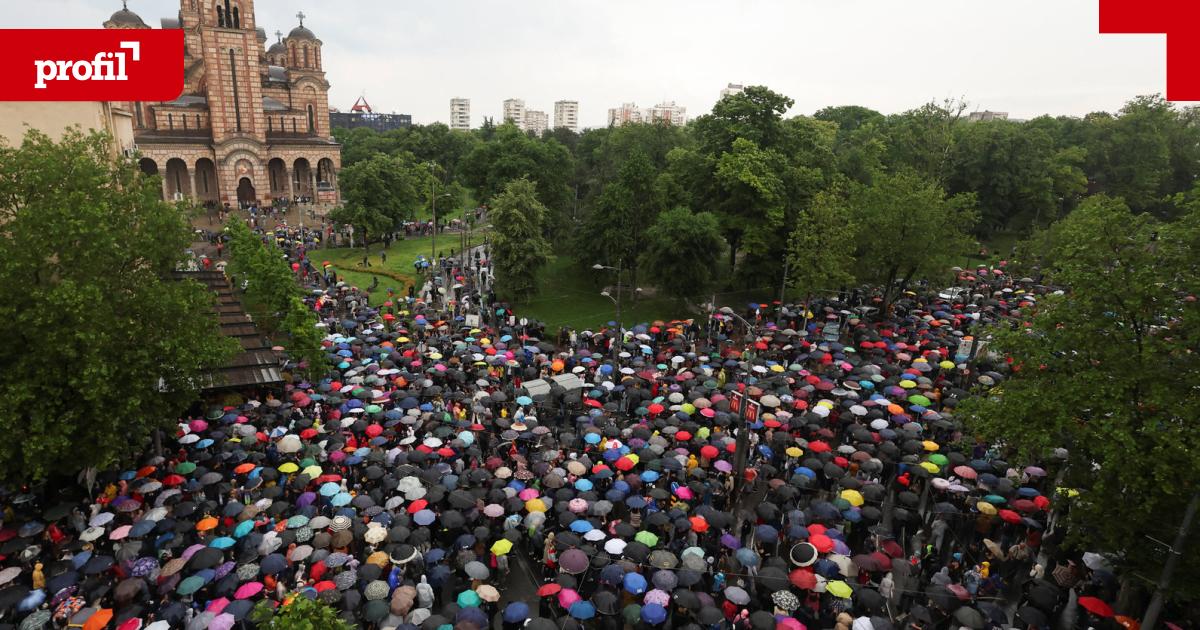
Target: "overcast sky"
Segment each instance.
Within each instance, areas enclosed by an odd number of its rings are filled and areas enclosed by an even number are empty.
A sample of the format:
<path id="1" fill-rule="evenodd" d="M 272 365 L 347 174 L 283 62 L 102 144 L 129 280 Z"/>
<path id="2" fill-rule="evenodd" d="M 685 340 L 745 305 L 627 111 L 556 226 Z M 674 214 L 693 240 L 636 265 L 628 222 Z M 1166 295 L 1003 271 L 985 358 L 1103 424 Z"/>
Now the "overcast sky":
<path id="1" fill-rule="evenodd" d="M 972 109 L 1006 111 L 1020 119 L 1045 113 L 1079 115 L 1098 110 L 1116 110 L 1133 95 L 1165 92 L 1165 38 L 1159 35 L 1098 35 L 1098 0 L 715 0 L 341 0 L 258 0 L 258 26 L 287 33 L 297 22 L 295 12 L 304 10 L 307 24 L 321 40 L 332 106 L 347 110 L 362 93 L 378 112 L 412 113 L 415 122 L 448 121 L 449 98 L 466 97 L 472 100 L 472 124 L 478 127 L 483 116 L 499 117 L 504 98 L 524 98 L 528 108 L 552 112 L 555 100 L 579 100 L 583 126 L 605 125 L 607 109 L 629 101 L 644 107 L 669 99 L 687 107 L 689 118 L 708 112 L 727 83 L 763 84 L 796 100 L 793 114 L 809 114 L 827 105 L 859 104 L 890 113 L 912 108 L 930 100 L 964 96 Z M 121 3 L 117 0 L 0 0 L 6 27 L 97 28 Z M 129 0 L 129 6 L 153 26 L 178 12 L 179 0 Z"/>

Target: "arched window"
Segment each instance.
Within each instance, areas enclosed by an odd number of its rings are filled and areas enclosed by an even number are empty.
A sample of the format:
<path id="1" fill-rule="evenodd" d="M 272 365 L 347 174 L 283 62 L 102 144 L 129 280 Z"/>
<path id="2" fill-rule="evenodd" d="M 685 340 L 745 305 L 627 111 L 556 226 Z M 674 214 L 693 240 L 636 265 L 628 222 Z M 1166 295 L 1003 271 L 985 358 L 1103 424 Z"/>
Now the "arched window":
<path id="1" fill-rule="evenodd" d="M 232 9 L 232 14 L 233 28 L 240 28 L 240 24 L 239 11 L 238 7 L 234 6 Z"/>
<path id="2" fill-rule="evenodd" d="M 291 49 L 292 57 L 292 66 L 299 66 L 299 60 L 298 56 L 297 47 L 293 46 Z"/>
<path id="3" fill-rule="evenodd" d="M 306 45 L 303 49 L 303 67 L 309 67 L 309 50 Z"/>
<path id="4" fill-rule="evenodd" d="M 314 108 L 311 104 L 307 106 L 308 124 L 308 131 L 313 134 L 316 130 L 315 123 L 315 115 Z"/>
<path id="5" fill-rule="evenodd" d="M 173 114 L 169 113 L 168 113 L 167 117 L 168 127 L 171 130 L 173 130 Z"/>
<path id="6" fill-rule="evenodd" d="M 225 16 L 224 11 L 222 7 L 218 5 L 216 9 L 217 10 L 218 26 L 221 27 L 225 27 Z"/>

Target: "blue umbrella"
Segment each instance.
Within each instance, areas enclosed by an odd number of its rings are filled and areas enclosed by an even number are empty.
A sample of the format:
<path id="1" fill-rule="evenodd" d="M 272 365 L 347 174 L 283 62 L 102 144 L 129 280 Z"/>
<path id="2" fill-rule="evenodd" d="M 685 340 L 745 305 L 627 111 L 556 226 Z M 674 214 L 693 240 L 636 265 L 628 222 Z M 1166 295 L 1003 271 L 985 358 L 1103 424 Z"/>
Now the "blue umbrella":
<path id="1" fill-rule="evenodd" d="M 667 616 L 667 610 L 662 606 L 655 603 L 651 603 L 642 607 L 641 614 L 642 620 L 651 625 L 656 625 L 665 621 Z"/>
<path id="2" fill-rule="evenodd" d="M 572 604 L 568 611 L 571 617 L 580 620 L 587 620 L 593 618 L 596 612 L 595 607 L 591 602 L 581 600 Z"/>
<path id="3" fill-rule="evenodd" d="M 582 492 L 586 492 L 592 490 L 594 486 L 592 482 L 586 479 L 581 478 L 575 482 L 574 486 L 578 491 Z"/>
<path id="4" fill-rule="evenodd" d="M 530 617 L 530 609 L 528 605 L 521 601 L 515 601 L 508 604 L 503 612 L 503 621 L 507 623 L 515 623 L 522 622 Z"/>
<path id="5" fill-rule="evenodd" d="M 534 401 L 530 397 L 526 396 L 521 396 L 516 399 L 517 404 L 522 405 L 531 405 Z"/>
<path id="6" fill-rule="evenodd" d="M 644 576 L 635 572 L 624 574 L 623 581 L 623 586 L 626 591 L 634 595 L 639 595 L 645 592 L 647 587 L 647 582 Z"/>
<path id="7" fill-rule="evenodd" d="M 581 534 L 586 533 L 594 529 L 593 525 L 588 520 L 580 519 L 571 523 L 570 527 L 571 531 Z"/>
<path id="8" fill-rule="evenodd" d="M 319 492 L 322 496 L 329 497 L 337 495 L 341 490 L 340 485 L 334 482 L 326 482 L 320 487 Z"/>
<path id="9" fill-rule="evenodd" d="M 352 498 L 349 493 L 339 492 L 338 494 L 333 496 L 331 500 L 331 504 L 336 507 L 341 507 L 347 505 L 351 502 Z"/>
<path id="10" fill-rule="evenodd" d="M 44 590 L 41 589 L 37 589 L 32 591 L 21 600 L 17 607 L 17 611 L 28 611 L 33 610 L 42 604 L 46 599 L 46 594 Z"/>
<path id="11" fill-rule="evenodd" d="M 235 540 L 233 538 L 226 536 L 213 539 L 209 546 L 218 549 L 227 549 L 231 547 L 235 544 Z"/>

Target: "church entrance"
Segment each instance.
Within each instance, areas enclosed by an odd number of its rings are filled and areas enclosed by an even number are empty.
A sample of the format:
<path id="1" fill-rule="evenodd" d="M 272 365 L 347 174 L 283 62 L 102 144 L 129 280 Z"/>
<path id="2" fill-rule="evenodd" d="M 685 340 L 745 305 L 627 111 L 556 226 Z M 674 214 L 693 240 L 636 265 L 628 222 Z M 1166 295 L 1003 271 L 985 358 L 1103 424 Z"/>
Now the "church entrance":
<path id="1" fill-rule="evenodd" d="M 240 179 L 237 191 L 237 198 L 240 205 L 253 204 L 257 203 L 256 191 L 250 179 L 246 177 Z"/>

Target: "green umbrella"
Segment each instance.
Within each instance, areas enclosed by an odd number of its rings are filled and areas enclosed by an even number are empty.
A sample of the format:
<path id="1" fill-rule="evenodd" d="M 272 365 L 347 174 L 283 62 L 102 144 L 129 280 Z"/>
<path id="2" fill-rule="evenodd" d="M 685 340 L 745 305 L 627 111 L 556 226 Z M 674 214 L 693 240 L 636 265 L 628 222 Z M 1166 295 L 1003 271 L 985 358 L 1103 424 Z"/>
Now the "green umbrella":
<path id="1" fill-rule="evenodd" d="M 907 400 L 912 404 L 927 407 L 931 405 L 931 401 L 926 397 L 922 395 L 913 395 L 909 396 Z"/>
<path id="2" fill-rule="evenodd" d="M 945 455 L 938 453 L 929 456 L 927 460 L 941 467 L 945 467 L 949 462 L 948 458 Z"/>
<path id="3" fill-rule="evenodd" d="M 641 606 L 637 604 L 630 604 L 622 609 L 622 616 L 626 624 L 633 626 L 639 625 L 641 621 Z"/>
<path id="4" fill-rule="evenodd" d="M 378 405 L 373 404 L 372 405 L 368 405 L 365 409 L 367 413 L 372 414 L 382 413 L 382 408 Z"/>
<path id="5" fill-rule="evenodd" d="M 994 505 L 1000 505 L 1006 503 L 1006 498 L 997 495 L 991 494 L 984 497 L 983 500 Z"/>
<path id="6" fill-rule="evenodd" d="M 176 465 L 174 472 L 178 474 L 185 475 L 192 473 L 197 467 L 195 463 L 188 461 L 184 461 Z"/>
<path id="7" fill-rule="evenodd" d="M 463 608 L 470 607 L 478 607 L 481 602 L 479 595 L 473 590 L 466 590 L 458 595 L 457 600 L 458 605 Z"/>
<path id="8" fill-rule="evenodd" d="M 657 545 L 659 538 L 658 536 L 648 531 L 640 531 L 635 536 L 635 540 L 644 544 L 648 547 L 652 548 Z"/>
<path id="9" fill-rule="evenodd" d="M 834 507 L 841 511 L 849 510 L 852 506 L 850 502 L 846 499 L 839 497 L 832 502 Z"/>
<path id="10" fill-rule="evenodd" d="M 204 586 L 205 582 L 203 578 L 198 576 L 190 576 L 180 582 L 176 589 L 177 593 L 185 596 L 193 594 Z"/>

